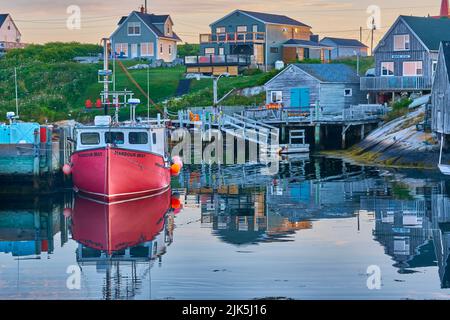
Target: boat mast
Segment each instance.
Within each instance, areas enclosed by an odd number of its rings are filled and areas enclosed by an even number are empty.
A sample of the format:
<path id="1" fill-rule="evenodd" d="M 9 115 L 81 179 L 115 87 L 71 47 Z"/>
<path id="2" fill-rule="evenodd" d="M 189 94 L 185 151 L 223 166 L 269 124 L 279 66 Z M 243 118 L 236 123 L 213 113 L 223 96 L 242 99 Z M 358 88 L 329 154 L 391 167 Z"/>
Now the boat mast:
<path id="1" fill-rule="evenodd" d="M 103 97 L 104 111 L 105 115 L 108 115 L 108 107 L 109 87 L 109 61 L 108 42 L 109 38 L 103 38 L 102 41 L 103 41 L 104 53 L 104 70 L 103 68 L 104 74 L 104 93 Z"/>

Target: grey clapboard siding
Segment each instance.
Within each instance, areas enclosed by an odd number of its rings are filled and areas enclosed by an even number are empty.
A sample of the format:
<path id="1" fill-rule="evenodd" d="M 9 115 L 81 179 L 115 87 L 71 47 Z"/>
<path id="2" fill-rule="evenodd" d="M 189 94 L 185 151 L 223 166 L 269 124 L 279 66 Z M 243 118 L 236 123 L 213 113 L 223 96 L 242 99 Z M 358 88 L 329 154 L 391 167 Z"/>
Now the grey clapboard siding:
<path id="1" fill-rule="evenodd" d="M 390 31 L 380 43 L 375 51 L 376 73 L 377 76 L 381 76 L 381 62 L 394 62 L 394 76 L 403 76 L 403 62 L 408 61 L 423 61 L 423 67 L 424 77 L 432 77 L 432 60 L 431 55 L 426 47 L 421 42 L 400 17 Z M 410 50 L 404 51 L 394 51 L 394 35 L 410 35 Z"/>
<path id="2" fill-rule="evenodd" d="M 266 93 L 266 101 L 270 104 L 271 94 L 272 91 L 283 91 L 283 105 L 288 108 L 291 107 L 291 88 L 309 88 L 310 92 L 310 105 L 313 106 L 317 103 L 321 106 L 324 113 L 340 113 L 346 107 L 352 105 L 356 105 L 367 102 L 365 92 L 361 92 L 359 83 L 341 83 L 323 82 L 312 76 L 294 65 L 290 65 L 281 73 L 275 78 L 270 81 L 265 85 Z M 345 89 L 352 89 L 352 96 L 345 97 Z"/>
<path id="3" fill-rule="evenodd" d="M 438 64 L 434 81 L 431 100 L 432 104 L 432 130 L 435 132 L 450 134 L 450 84 L 448 75 L 448 71 L 446 65 L 445 56 L 442 49 L 440 50 Z"/>

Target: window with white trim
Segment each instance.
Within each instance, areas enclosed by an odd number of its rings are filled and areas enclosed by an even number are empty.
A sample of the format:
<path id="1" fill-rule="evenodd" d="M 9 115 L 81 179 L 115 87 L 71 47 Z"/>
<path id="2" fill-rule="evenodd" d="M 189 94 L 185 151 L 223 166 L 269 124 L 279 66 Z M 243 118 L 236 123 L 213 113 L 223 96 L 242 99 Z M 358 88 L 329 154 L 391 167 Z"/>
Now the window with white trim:
<path id="1" fill-rule="evenodd" d="M 139 22 L 129 22 L 128 25 L 128 35 L 131 36 L 137 36 L 141 35 L 141 23 Z"/>
<path id="2" fill-rule="evenodd" d="M 410 50 L 410 37 L 407 33 L 406 35 L 394 35 L 394 51 L 405 51 Z"/>
<path id="3" fill-rule="evenodd" d="M 270 96 L 270 102 L 273 103 L 281 103 L 283 100 L 283 92 L 281 91 L 271 91 Z"/>
<path id="4" fill-rule="evenodd" d="M 404 62 L 403 63 L 403 76 L 422 76 L 423 74 L 423 65 L 422 61 L 406 61 Z"/>
<path id="5" fill-rule="evenodd" d="M 214 55 L 215 53 L 215 48 L 205 48 L 205 55 Z"/>
<path id="6" fill-rule="evenodd" d="M 394 62 L 382 62 L 381 65 L 381 76 L 393 76 L 394 74 Z"/>
<path id="7" fill-rule="evenodd" d="M 154 56 L 154 48 L 153 43 L 149 42 L 151 43 L 141 43 L 141 56 L 144 57 Z"/>
<path id="8" fill-rule="evenodd" d="M 226 33 L 226 28 L 224 27 L 218 27 L 217 26 L 216 31 L 217 34 L 222 33 Z"/>
<path id="9" fill-rule="evenodd" d="M 437 70 L 438 62 L 439 61 L 432 61 L 432 75 L 434 79 L 434 76 Z"/>
<path id="10" fill-rule="evenodd" d="M 115 51 L 116 55 L 121 56 L 129 57 L 128 56 L 128 43 L 116 43 L 115 46 Z"/>
<path id="11" fill-rule="evenodd" d="M 259 32 L 258 31 L 258 25 L 253 25 L 252 27 L 252 31 L 255 33 Z"/>
<path id="12" fill-rule="evenodd" d="M 351 93 L 353 93 L 351 88 L 346 88 L 344 91 L 344 96 L 347 97 L 352 97 L 353 94 Z"/>
<path id="13" fill-rule="evenodd" d="M 247 26 L 237 26 L 237 32 L 247 32 Z"/>

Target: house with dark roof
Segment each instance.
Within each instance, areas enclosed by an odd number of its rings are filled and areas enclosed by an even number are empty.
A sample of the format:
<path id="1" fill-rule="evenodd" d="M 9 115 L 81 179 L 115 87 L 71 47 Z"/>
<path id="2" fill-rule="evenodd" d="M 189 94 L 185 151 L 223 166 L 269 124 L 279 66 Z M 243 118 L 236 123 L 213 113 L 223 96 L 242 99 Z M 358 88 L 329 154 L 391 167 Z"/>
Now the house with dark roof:
<path id="1" fill-rule="evenodd" d="M 201 56 L 199 59 L 204 61 L 188 61 L 187 66 L 192 62 L 192 67 L 204 67 L 208 64 L 214 66 L 221 62 L 225 68 L 232 65 L 241 67 L 251 65 L 267 68 L 272 67 L 276 61 L 282 60 L 289 62 L 310 58 L 328 61 L 330 53 L 328 47 L 318 44 L 318 36 L 313 36 L 309 25 L 284 15 L 273 14 L 241 10 L 236 10 L 210 24 L 211 33 L 200 35 Z M 218 57 L 209 59 L 203 57 Z"/>
<path id="2" fill-rule="evenodd" d="M 361 78 L 361 89 L 370 92 L 372 102 L 384 103 L 403 93 L 429 93 L 432 87 L 433 79 L 436 70 L 440 43 L 450 39 L 450 19 L 445 18 L 439 19 L 428 17 L 400 16 L 381 40 L 374 50 L 375 64 L 375 76 Z"/>
<path id="3" fill-rule="evenodd" d="M 173 30 L 174 23 L 169 15 L 148 14 L 142 6 L 141 11 L 133 11 L 127 16 L 122 17 L 119 22 L 117 28 L 110 37 L 113 52 L 117 57 L 125 59 L 144 58 L 150 60 L 163 60 L 166 62 L 171 62 L 175 60 L 177 56 L 177 43 L 182 41 Z"/>
<path id="4" fill-rule="evenodd" d="M 358 105 L 366 102 L 366 96 L 360 89 L 360 78 L 354 69 L 345 64 L 291 64 L 276 76 L 265 84 L 266 98 L 268 104 L 277 104 L 281 105 L 285 108 L 295 108 L 306 112 L 318 105 L 323 114 L 342 114 L 343 109 L 353 105 Z"/>
<path id="5" fill-rule="evenodd" d="M 17 48 L 21 48 L 24 46 L 21 42 L 21 33 L 18 28 L 9 14 L 0 14 L 0 52 L 10 49 Z"/>
<path id="6" fill-rule="evenodd" d="M 341 58 L 357 56 L 358 55 L 364 57 L 368 55 L 368 47 L 361 42 L 355 39 L 346 39 L 342 38 L 324 37 L 320 42 L 321 45 L 331 46 L 333 48 L 331 52 L 331 59 L 337 59 Z"/>
<path id="7" fill-rule="evenodd" d="M 447 135 L 450 134 L 450 41 L 446 41 L 441 43 L 441 44 L 438 56 L 438 63 L 436 69 L 432 90 L 431 98 L 432 108 L 432 130 L 438 133 Z"/>

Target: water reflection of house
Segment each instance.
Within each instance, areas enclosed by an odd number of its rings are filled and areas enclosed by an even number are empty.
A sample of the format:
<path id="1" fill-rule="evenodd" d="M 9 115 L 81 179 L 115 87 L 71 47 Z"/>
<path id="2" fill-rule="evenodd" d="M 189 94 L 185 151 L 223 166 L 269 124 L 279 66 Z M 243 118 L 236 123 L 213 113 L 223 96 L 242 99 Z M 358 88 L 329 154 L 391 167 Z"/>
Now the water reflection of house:
<path id="1" fill-rule="evenodd" d="M 61 245 L 67 242 L 67 225 L 62 209 L 63 203 L 51 199 L 45 202 L 41 202 L 37 200 L 31 201 L 13 201 L 2 199 L 0 207 L 0 252 L 10 254 L 16 257 L 33 256 L 39 256 L 43 253 L 51 254 L 55 251 L 54 236 L 61 231 Z"/>
<path id="2" fill-rule="evenodd" d="M 450 288 L 450 200 L 448 196 L 440 195 L 433 195 L 432 207 L 433 211 L 434 229 L 433 234 L 435 250 L 439 268 L 439 272 L 442 288 Z"/>
<path id="3" fill-rule="evenodd" d="M 376 222 L 373 233 L 375 240 L 384 246 L 386 254 L 392 257 L 395 262 L 394 266 L 398 267 L 400 272 L 405 272 L 405 269 L 410 269 L 435 265 L 435 258 L 432 239 L 432 223 L 427 214 L 427 199 L 398 200 L 390 198 L 375 198 L 365 202 L 371 205 L 361 208 L 375 213 Z"/>
<path id="4" fill-rule="evenodd" d="M 150 271 L 155 261 L 161 262 L 161 258 L 166 252 L 167 246 L 171 244 L 173 239 L 173 214 L 169 213 L 171 197 L 171 192 L 169 189 L 166 193 L 153 197 L 108 205 L 77 196 L 72 217 L 72 236 L 78 243 L 78 248 L 76 252 L 77 260 L 85 275 L 95 267 L 96 273 L 104 274 L 103 291 L 104 299 L 130 299 L 141 293 L 143 288 L 142 281 L 145 277 L 149 277 Z M 133 212 L 133 219 L 129 218 L 129 212 Z"/>

